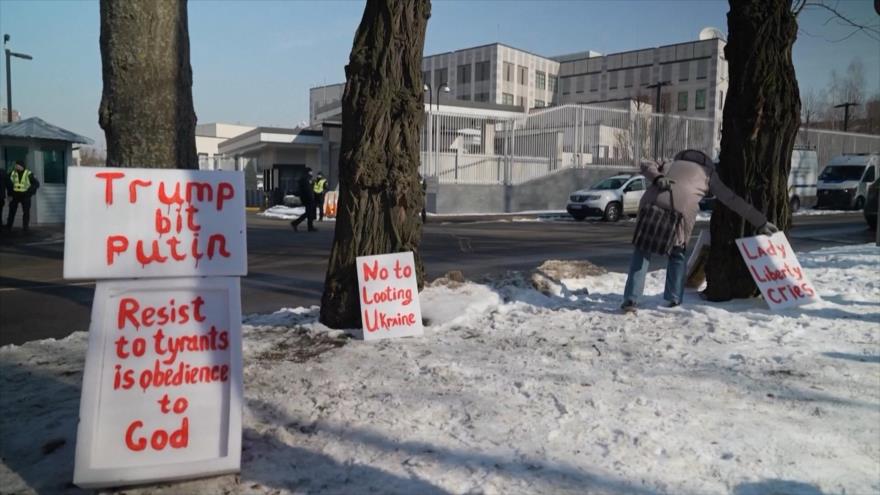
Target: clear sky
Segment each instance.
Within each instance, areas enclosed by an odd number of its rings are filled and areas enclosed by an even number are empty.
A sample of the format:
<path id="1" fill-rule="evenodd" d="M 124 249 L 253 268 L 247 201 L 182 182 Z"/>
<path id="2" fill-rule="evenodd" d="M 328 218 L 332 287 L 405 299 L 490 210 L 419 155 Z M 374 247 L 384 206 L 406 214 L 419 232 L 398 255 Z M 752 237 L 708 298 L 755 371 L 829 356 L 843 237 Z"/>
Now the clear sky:
<path id="1" fill-rule="evenodd" d="M 344 81 L 344 68 L 364 5 L 362 0 L 313 1 L 301 0 L 276 1 L 190 0 L 189 23 L 194 84 L 193 93 L 199 122 L 224 122 L 291 127 L 308 119 L 308 89 L 313 86 Z M 702 27 L 715 26 L 726 32 L 727 1 L 706 0 L 672 0 L 568 1 L 534 0 L 502 1 L 434 0 L 426 39 L 425 54 L 440 53 L 496 41 L 546 56 L 588 50 L 610 53 L 694 40 Z M 13 59 L 13 104 L 25 117 L 36 116 L 91 138 L 103 147 L 103 133 L 96 120 L 102 90 L 99 38 L 99 8 L 98 1 L 0 0 L 0 32 L 12 35 L 11 50 L 33 55 L 34 61 Z M 801 32 L 795 45 L 794 62 L 801 88 L 825 88 L 832 68 L 843 74 L 854 56 L 862 60 L 869 94 L 880 91 L 880 43 L 862 34 L 834 43 L 851 32 L 820 10 L 803 12 L 800 19 Z M 839 0 L 838 9 L 857 21 L 879 26 L 880 18 L 873 10 L 873 0 Z M 6 106 L 5 78 L 2 83 L 2 106 Z"/>

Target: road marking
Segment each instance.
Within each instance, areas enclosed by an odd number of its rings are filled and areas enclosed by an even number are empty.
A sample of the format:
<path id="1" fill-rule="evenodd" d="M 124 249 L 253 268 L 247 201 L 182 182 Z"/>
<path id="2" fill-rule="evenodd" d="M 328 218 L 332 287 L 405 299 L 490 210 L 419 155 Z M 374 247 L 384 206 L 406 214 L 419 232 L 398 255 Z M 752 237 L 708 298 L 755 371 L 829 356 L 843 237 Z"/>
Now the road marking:
<path id="1" fill-rule="evenodd" d="M 77 283 L 55 284 L 37 285 L 33 286 L 17 287 L 4 287 L 0 288 L 0 292 L 3 292 L 19 290 L 31 290 L 53 288 L 59 288 L 73 286 L 89 286 L 95 284 L 95 282 L 75 282 Z"/>

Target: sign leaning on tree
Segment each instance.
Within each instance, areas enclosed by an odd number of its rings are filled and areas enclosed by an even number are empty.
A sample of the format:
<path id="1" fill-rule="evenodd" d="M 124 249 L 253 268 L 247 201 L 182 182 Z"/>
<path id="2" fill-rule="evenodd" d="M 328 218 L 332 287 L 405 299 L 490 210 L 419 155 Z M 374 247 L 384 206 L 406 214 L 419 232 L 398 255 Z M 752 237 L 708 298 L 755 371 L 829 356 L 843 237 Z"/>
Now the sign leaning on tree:
<path id="1" fill-rule="evenodd" d="M 236 472 L 240 470 L 242 381 L 240 277 L 246 275 L 244 180 L 241 172 L 79 167 L 69 169 L 66 210 L 78 215 L 68 215 L 65 231 L 64 278 L 97 280 L 90 325 L 77 437 L 74 483 L 85 488 L 116 486 Z"/>

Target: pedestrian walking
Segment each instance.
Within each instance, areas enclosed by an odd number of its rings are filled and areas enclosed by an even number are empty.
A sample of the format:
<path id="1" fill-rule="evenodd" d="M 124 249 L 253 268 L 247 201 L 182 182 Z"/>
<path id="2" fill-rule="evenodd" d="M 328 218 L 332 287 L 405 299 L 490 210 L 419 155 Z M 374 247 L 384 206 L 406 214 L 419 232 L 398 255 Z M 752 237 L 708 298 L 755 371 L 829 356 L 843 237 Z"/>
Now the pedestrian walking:
<path id="1" fill-rule="evenodd" d="M 318 212 L 318 221 L 322 223 L 324 215 L 324 198 L 327 185 L 327 181 L 321 172 L 318 172 L 314 184 L 313 188 L 315 200 L 315 204 Z"/>
<path id="2" fill-rule="evenodd" d="M 296 219 L 291 221 L 292 228 L 297 232 L 299 224 L 306 219 L 309 233 L 317 230 L 313 224 L 315 217 L 315 205 L 314 186 L 312 178 L 312 169 L 307 167 L 306 173 L 301 175 L 298 182 L 298 194 L 305 210 L 303 214 Z"/>
<path id="3" fill-rule="evenodd" d="M 423 206 L 420 213 L 423 224 L 427 223 L 426 222 L 426 213 L 427 191 L 427 183 L 425 178 L 419 173 L 419 180 L 423 195 Z"/>
<path id="4" fill-rule="evenodd" d="M 28 232 L 30 216 L 31 198 L 36 192 L 39 186 L 39 182 L 33 175 L 31 171 L 26 168 L 21 161 L 15 163 L 14 169 L 9 175 L 7 183 L 7 191 L 11 197 L 9 205 L 9 212 L 7 217 L 6 228 L 11 231 L 13 224 L 19 205 L 22 207 L 22 226 L 24 232 Z"/>
<path id="5" fill-rule="evenodd" d="M 710 158 L 705 153 L 695 150 L 685 150 L 678 153 L 672 162 L 660 165 L 652 161 L 642 162 L 641 171 L 651 185 L 641 199 L 638 222 L 633 240 L 634 248 L 621 308 L 625 312 L 635 312 L 639 299 L 642 295 L 652 253 L 667 255 L 668 259 L 664 297 L 669 308 L 682 304 L 685 274 L 685 250 L 696 220 L 700 200 L 708 194 L 712 194 L 723 204 L 741 216 L 758 229 L 758 234 L 769 235 L 778 232 L 778 228 L 767 220 L 764 215 L 738 196 L 721 181 Z"/>
<path id="6" fill-rule="evenodd" d="M 7 175 L 5 168 L 6 167 L 0 166 L 0 222 L 2 222 L 3 214 L 3 210 L 5 206 L 6 202 L 7 194 L 7 188 L 9 187 Z"/>

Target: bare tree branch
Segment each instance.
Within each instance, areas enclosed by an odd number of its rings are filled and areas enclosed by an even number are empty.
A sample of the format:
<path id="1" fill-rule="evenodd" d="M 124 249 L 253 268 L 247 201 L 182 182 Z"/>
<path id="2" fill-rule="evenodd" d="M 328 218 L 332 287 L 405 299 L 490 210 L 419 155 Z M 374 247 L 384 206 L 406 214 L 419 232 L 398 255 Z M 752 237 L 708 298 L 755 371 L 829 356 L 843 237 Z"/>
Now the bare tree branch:
<path id="1" fill-rule="evenodd" d="M 880 29 L 872 25 L 859 23 L 854 21 L 840 12 L 837 8 L 839 2 L 832 6 L 820 1 L 796 0 L 793 4 L 792 9 L 795 15 L 800 14 L 805 8 L 814 8 L 827 11 L 831 14 L 822 25 L 826 25 L 833 20 L 837 20 L 841 26 L 847 26 L 853 28 L 853 32 L 842 38 L 837 40 L 832 40 L 825 38 L 828 41 L 834 43 L 843 41 L 852 37 L 857 33 L 861 32 L 873 40 L 880 41 Z M 807 35 L 814 36 L 809 33 Z"/>

